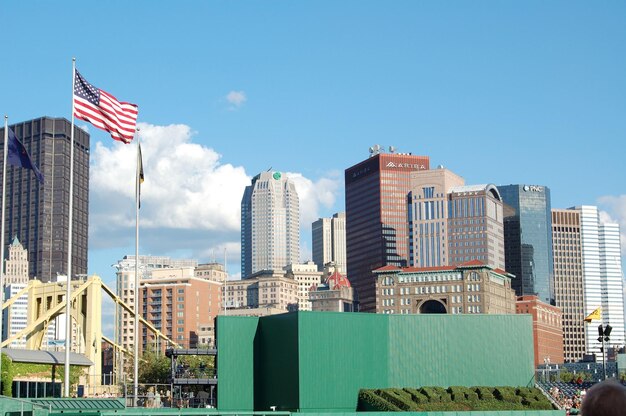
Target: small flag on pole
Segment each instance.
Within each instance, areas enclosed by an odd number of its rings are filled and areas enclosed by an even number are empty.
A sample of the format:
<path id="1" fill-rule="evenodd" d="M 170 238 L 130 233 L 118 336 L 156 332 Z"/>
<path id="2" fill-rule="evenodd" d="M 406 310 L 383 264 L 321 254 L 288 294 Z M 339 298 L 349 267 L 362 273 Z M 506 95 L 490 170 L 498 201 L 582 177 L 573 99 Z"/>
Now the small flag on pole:
<path id="1" fill-rule="evenodd" d="M 140 209 L 141 205 L 140 196 L 141 190 L 141 185 L 144 181 L 144 175 L 142 159 L 142 155 L 141 148 L 140 144 L 138 144 L 137 167 L 137 180 L 138 192 L 137 190 L 138 206 Z"/>
<path id="2" fill-rule="evenodd" d="M 598 307 L 590 314 L 583 320 L 586 322 L 590 322 L 594 320 L 600 320 L 601 318 L 601 307 Z"/>
<path id="3" fill-rule="evenodd" d="M 39 181 L 42 185 L 44 183 L 44 179 L 43 175 L 36 165 L 32 161 L 28 152 L 24 146 L 17 138 L 12 129 L 8 128 L 7 162 L 14 166 L 20 167 L 32 170 Z"/>
<path id="4" fill-rule="evenodd" d="M 89 122 L 95 126 L 110 133 L 113 139 L 127 143 L 131 142 L 135 134 L 138 111 L 137 105 L 125 102 L 120 102 L 113 96 L 104 91 L 97 88 L 86 81 L 78 71 L 75 71 L 74 80 L 74 114 L 76 118 Z"/>

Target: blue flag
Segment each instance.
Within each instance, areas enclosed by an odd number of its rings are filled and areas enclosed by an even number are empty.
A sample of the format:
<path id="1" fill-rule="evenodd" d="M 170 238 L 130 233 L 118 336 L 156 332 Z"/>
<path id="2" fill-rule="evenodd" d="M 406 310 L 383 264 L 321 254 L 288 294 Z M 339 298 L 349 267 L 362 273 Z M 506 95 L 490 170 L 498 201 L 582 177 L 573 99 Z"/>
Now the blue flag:
<path id="1" fill-rule="evenodd" d="M 14 166 L 21 167 L 32 170 L 42 185 L 44 183 L 44 179 L 43 175 L 36 165 L 32 161 L 28 152 L 22 143 L 17 138 L 12 129 L 8 128 L 8 145 L 7 162 Z"/>

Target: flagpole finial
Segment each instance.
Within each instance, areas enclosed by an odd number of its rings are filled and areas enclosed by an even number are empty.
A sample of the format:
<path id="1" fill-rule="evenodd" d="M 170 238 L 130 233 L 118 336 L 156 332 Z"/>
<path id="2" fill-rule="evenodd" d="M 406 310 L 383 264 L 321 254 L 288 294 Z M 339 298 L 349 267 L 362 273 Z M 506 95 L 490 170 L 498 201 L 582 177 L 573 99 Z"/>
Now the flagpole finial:
<path id="1" fill-rule="evenodd" d="M 75 62 L 76 60 L 76 58 L 74 57 L 72 57 L 72 61 Z"/>

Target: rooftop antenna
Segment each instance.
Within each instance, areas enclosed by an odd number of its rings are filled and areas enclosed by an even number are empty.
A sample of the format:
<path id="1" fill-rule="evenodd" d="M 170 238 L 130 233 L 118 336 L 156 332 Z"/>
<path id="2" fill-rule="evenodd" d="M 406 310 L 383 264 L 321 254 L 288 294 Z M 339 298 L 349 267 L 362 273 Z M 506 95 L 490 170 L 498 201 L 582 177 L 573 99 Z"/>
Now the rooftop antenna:
<path id="1" fill-rule="evenodd" d="M 374 156 L 380 154 L 382 149 L 380 145 L 376 144 L 375 145 L 369 148 L 369 150 L 370 156 Z"/>

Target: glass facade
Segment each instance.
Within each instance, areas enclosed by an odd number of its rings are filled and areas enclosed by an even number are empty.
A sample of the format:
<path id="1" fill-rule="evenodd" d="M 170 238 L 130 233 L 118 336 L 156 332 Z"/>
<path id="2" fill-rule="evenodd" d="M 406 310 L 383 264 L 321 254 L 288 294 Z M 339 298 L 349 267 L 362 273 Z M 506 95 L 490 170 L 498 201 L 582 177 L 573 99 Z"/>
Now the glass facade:
<path id="1" fill-rule="evenodd" d="M 28 252 L 30 277 L 48 281 L 60 274 L 67 274 L 69 214 L 69 188 L 71 123 L 67 119 L 43 117 L 10 126 L 29 153 L 34 163 L 39 167 L 45 178 L 45 184 L 41 185 L 31 170 L 7 165 L 6 214 L 5 242 L 8 245 L 16 235 Z M 74 143 L 74 161 L 72 269 L 74 275 L 87 274 L 89 182 L 89 167 L 90 139 L 88 133 L 75 126 Z M 0 129 L 0 135 L 5 133 Z"/>
<path id="2" fill-rule="evenodd" d="M 515 275 L 512 285 L 518 296 L 529 295 L 536 295 L 541 301 L 555 305 L 553 270 L 552 237 L 550 191 L 548 187 L 533 185 L 507 185 L 497 187 L 506 206 L 504 212 L 505 262 L 507 271 Z"/>
<path id="3" fill-rule="evenodd" d="M 416 156 L 408 154 L 377 154 L 345 171 L 347 276 L 357 293 L 362 311 L 376 312 L 376 300 L 375 279 L 372 271 L 385 265 L 407 267 L 409 258 L 408 203 L 408 195 L 410 188 L 411 172 L 429 168 L 429 158 L 425 156 Z"/>

